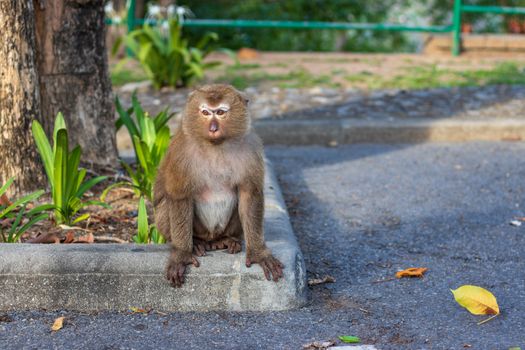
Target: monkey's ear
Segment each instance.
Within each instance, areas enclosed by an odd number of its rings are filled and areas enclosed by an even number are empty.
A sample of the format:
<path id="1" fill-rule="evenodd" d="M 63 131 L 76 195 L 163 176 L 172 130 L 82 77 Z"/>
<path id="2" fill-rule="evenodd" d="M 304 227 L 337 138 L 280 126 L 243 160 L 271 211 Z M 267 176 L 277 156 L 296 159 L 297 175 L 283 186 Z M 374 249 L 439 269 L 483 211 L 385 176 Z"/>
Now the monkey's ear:
<path id="1" fill-rule="evenodd" d="M 239 94 L 241 99 L 242 99 L 243 103 L 247 106 L 249 102 L 249 98 L 248 97 L 244 92 L 240 92 Z"/>

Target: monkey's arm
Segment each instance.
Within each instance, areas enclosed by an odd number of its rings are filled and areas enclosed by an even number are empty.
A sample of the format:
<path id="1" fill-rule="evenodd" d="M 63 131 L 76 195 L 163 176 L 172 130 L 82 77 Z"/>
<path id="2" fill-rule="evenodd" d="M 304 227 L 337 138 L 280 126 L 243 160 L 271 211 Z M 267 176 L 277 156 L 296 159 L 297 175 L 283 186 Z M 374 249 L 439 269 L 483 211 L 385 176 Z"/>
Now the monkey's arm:
<path id="1" fill-rule="evenodd" d="M 197 259 L 192 256 L 193 237 L 193 202 L 190 189 L 189 178 L 184 168 L 180 166 L 181 162 L 177 157 L 181 154 L 174 153 L 172 149 L 177 148 L 179 140 L 175 139 L 170 148 L 159 170 L 154 189 L 155 221 L 158 229 L 162 234 L 171 239 L 172 249 L 167 266 L 166 273 L 167 278 L 173 286 L 180 287 L 184 281 L 184 273 L 187 265 L 192 264 L 195 266 L 199 266 Z"/>
<path id="2" fill-rule="evenodd" d="M 199 267 L 199 262 L 192 254 L 193 242 L 192 244 L 193 226 L 193 204 L 191 199 L 181 199 L 175 200 L 168 197 L 166 200 L 169 207 L 169 217 L 170 234 L 172 245 L 172 249 L 166 272 L 167 278 L 173 286 L 180 287 L 184 282 L 184 274 L 186 269 L 186 265 L 192 264 L 196 267 Z"/>
<path id="3" fill-rule="evenodd" d="M 271 276 L 275 282 L 283 276 L 282 270 L 284 267 L 281 262 L 272 255 L 269 249 L 265 246 L 263 227 L 264 205 L 263 182 L 264 173 L 262 173 L 261 178 L 257 178 L 256 181 L 247 182 L 239 186 L 239 213 L 246 243 L 246 266 L 250 267 L 252 263 L 257 263 L 261 265 L 267 280 L 271 280 Z"/>

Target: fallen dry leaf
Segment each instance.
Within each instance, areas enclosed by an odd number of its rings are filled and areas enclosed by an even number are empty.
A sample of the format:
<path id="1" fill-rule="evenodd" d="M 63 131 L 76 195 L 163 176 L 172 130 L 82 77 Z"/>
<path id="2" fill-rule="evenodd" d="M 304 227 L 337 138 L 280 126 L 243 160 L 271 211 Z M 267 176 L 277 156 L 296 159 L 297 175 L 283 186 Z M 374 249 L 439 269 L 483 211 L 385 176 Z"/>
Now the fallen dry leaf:
<path id="1" fill-rule="evenodd" d="M 326 349 L 335 345 L 335 341 L 331 340 L 329 341 L 317 341 L 309 343 L 303 345 L 303 349 L 309 350 L 318 349 Z"/>
<path id="2" fill-rule="evenodd" d="M 13 322 L 13 320 L 9 315 L 5 314 L 6 315 L 0 315 L 0 323 L 6 323 Z"/>
<path id="3" fill-rule="evenodd" d="M 500 311 L 495 297 L 492 293 L 485 289 L 477 286 L 469 285 L 464 285 L 455 290 L 451 290 L 456 301 L 474 315 L 497 315 Z"/>
<path id="4" fill-rule="evenodd" d="M 312 279 L 308 280 L 308 284 L 309 286 L 313 286 L 326 283 L 333 283 L 337 280 L 333 277 L 328 275 L 320 279 Z"/>
<path id="5" fill-rule="evenodd" d="M 65 317 L 60 317 L 56 319 L 55 320 L 51 328 L 52 331 L 57 331 L 61 329 L 62 329 L 63 325 L 63 320 L 64 322 Z"/>
<path id="6" fill-rule="evenodd" d="M 522 139 L 520 135 L 509 135 L 501 138 L 501 141 L 509 141 L 514 142 L 523 140 Z"/>
<path id="7" fill-rule="evenodd" d="M 2 194 L 0 197 L 0 205 L 4 206 L 8 206 L 12 204 L 6 194 Z"/>
<path id="8" fill-rule="evenodd" d="M 63 243 L 67 244 L 72 243 L 74 243 L 75 239 L 75 237 L 74 232 L 70 231 L 69 230 L 66 234 L 65 238 L 63 242 Z"/>
<path id="9" fill-rule="evenodd" d="M 148 310 L 136 307 L 130 307 L 130 311 L 133 313 L 148 313 Z"/>
<path id="10" fill-rule="evenodd" d="M 52 233 L 44 233 L 46 234 L 41 234 L 38 236 L 30 239 L 25 242 L 27 243 L 48 244 L 53 244 L 60 243 L 60 239 L 59 238 L 56 234 Z"/>
<path id="11" fill-rule="evenodd" d="M 408 268 L 404 270 L 396 272 L 396 278 L 409 277 L 423 277 L 423 274 L 429 269 L 427 268 L 420 267 L 416 268 Z"/>
<path id="12" fill-rule="evenodd" d="M 89 234 L 79 237 L 76 241 L 76 243 L 94 243 L 94 237 L 92 232 L 87 233 Z"/>
<path id="13" fill-rule="evenodd" d="M 254 49 L 248 48 L 242 48 L 238 51 L 237 56 L 240 60 L 248 60 L 257 58 L 259 55 L 258 51 Z"/>

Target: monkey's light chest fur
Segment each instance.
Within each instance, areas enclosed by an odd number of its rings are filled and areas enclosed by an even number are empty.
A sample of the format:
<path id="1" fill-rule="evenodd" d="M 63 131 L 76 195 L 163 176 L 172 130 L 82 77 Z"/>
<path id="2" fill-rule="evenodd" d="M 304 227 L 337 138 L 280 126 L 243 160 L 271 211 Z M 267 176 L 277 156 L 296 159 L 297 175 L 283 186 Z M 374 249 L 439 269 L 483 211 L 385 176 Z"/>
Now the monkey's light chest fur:
<path id="1" fill-rule="evenodd" d="M 225 186 L 217 188 L 207 188 L 202 192 L 196 201 L 196 212 L 203 225 L 212 233 L 224 231 L 228 223 L 237 204 L 237 197 L 235 192 Z"/>
<path id="2" fill-rule="evenodd" d="M 192 169 L 197 174 L 200 181 L 196 184 L 197 196 L 195 200 L 195 210 L 197 215 L 204 226 L 212 233 L 217 234 L 223 232 L 228 224 L 235 210 L 237 210 L 238 198 L 237 187 L 244 174 L 245 163 L 247 155 L 243 150 L 241 144 L 234 147 L 224 145 L 221 147 L 213 147 L 212 151 L 206 154 L 198 153 L 193 159 Z"/>

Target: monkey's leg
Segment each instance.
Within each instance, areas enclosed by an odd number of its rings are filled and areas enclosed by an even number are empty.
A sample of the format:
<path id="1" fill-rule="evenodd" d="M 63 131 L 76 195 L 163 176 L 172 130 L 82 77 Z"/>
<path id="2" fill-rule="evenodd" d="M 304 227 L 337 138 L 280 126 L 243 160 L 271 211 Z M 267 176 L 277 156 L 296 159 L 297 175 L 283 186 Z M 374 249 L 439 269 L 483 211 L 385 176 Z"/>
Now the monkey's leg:
<path id="1" fill-rule="evenodd" d="M 200 262 L 192 255 L 193 245 L 193 205 L 191 201 L 186 199 L 180 200 L 165 199 L 168 200 L 169 210 L 170 233 L 172 245 L 172 251 L 167 265 L 166 276 L 174 287 L 181 287 L 184 282 L 184 274 L 186 269 L 186 265 L 192 264 L 197 268 Z"/>
<path id="2" fill-rule="evenodd" d="M 210 238 L 210 234 L 203 224 L 200 221 L 197 215 L 195 215 L 193 225 L 193 251 L 194 255 L 198 256 L 202 256 L 206 255 L 206 250 L 211 250 L 209 242 Z"/>
<path id="3" fill-rule="evenodd" d="M 283 276 L 283 271 L 284 265 L 272 255 L 270 251 L 266 246 L 264 240 L 263 224 L 264 206 L 264 201 L 262 179 L 259 186 L 251 184 L 240 186 L 239 191 L 239 213 L 246 243 L 246 266 L 250 267 L 252 263 L 258 263 L 263 269 L 266 279 L 276 281 Z"/>
<path id="4" fill-rule="evenodd" d="M 219 238 L 209 243 L 211 251 L 212 250 L 227 249 L 228 253 L 233 254 L 239 253 L 242 249 L 242 228 L 237 208 L 236 208 L 221 238 Z"/>

